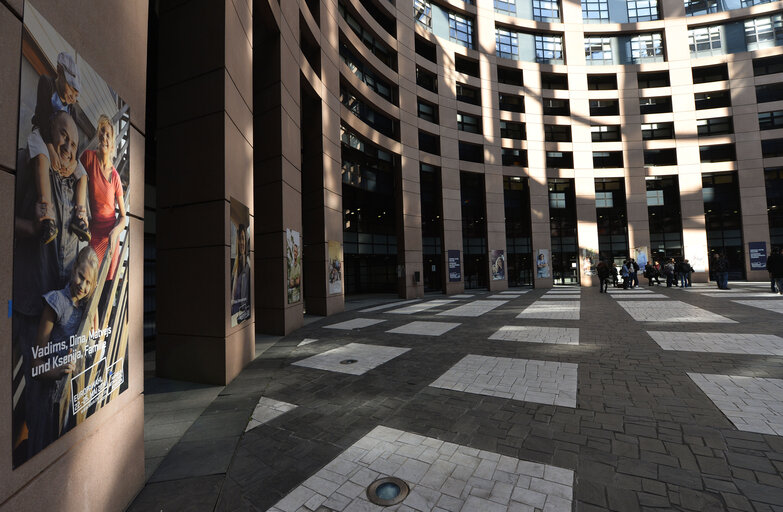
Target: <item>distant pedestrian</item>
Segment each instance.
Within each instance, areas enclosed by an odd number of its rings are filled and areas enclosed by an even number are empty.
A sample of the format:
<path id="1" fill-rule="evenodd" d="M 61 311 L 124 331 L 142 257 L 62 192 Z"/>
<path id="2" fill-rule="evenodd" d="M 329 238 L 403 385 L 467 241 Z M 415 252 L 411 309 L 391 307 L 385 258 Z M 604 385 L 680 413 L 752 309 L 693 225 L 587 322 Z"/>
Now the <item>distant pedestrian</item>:
<path id="1" fill-rule="evenodd" d="M 599 279 L 599 292 L 603 293 L 607 291 L 609 282 L 611 276 L 614 272 L 614 268 L 605 260 L 601 260 L 598 264 L 596 269 Z"/>
<path id="2" fill-rule="evenodd" d="M 719 289 L 725 290 L 729 290 L 728 283 L 728 275 L 729 263 L 725 255 L 721 254 L 715 253 L 713 259 L 715 270 L 715 278 Z"/>
<path id="3" fill-rule="evenodd" d="M 688 259 L 684 259 L 684 265 L 686 280 L 686 285 L 687 287 L 691 287 L 692 283 L 691 278 L 694 271 L 693 267 L 690 264 Z"/>
<path id="4" fill-rule="evenodd" d="M 783 255 L 778 247 L 773 248 L 772 255 L 767 259 L 766 269 L 769 271 L 770 278 L 774 280 L 774 284 L 777 288 L 777 293 L 783 296 Z"/>
<path id="5" fill-rule="evenodd" d="M 675 270 L 677 279 L 679 282 L 679 286 L 684 289 L 687 285 L 687 279 L 686 275 L 687 273 L 684 261 L 677 261 L 675 264 Z"/>
<path id="6" fill-rule="evenodd" d="M 631 281 L 631 288 L 638 287 L 639 283 L 638 278 L 638 271 L 641 270 L 639 266 L 633 258 L 630 258 L 629 263 L 629 270 Z"/>
<path id="7" fill-rule="evenodd" d="M 653 286 L 652 280 L 655 278 L 655 268 L 652 262 L 648 261 L 644 269 L 643 275 L 648 281 L 648 286 Z"/>
<path id="8" fill-rule="evenodd" d="M 664 275 L 666 278 L 666 287 L 671 287 L 673 283 L 676 287 L 675 266 L 674 260 L 672 257 L 664 266 Z"/>
<path id="9" fill-rule="evenodd" d="M 629 266 L 629 261 L 626 260 L 623 264 L 620 271 L 621 276 L 623 280 L 622 288 L 627 290 L 631 282 Z"/>

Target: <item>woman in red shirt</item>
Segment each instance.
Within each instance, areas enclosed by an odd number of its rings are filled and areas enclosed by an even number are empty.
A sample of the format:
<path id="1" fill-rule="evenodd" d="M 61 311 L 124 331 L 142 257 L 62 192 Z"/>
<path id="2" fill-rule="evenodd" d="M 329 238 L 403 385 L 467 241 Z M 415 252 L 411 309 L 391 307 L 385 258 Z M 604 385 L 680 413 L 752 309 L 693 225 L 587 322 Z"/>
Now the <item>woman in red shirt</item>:
<path id="1" fill-rule="evenodd" d="M 96 150 L 85 150 L 80 158 L 89 178 L 88 185 L 90 207 L 92 216 L 91 227 L 92 237 L 89 245 L 94 249 L 102 264 L 107 248 L 112 247 L 112 258 L 107 280 L 112 280 L 116 272 L 119 256 L 117 248 L 119 236 L 125 227 L 126 215 L 123 197 L 122 184 L 118 173 L 114 167 L 112 161 L 115 147 L 115 136 L 113 124 L 107 116 L 101 115 L 98 121 L 97 131 L 98 145 Z M 115 217 L 115 204 L 119 211 L 119 216 Z"/>

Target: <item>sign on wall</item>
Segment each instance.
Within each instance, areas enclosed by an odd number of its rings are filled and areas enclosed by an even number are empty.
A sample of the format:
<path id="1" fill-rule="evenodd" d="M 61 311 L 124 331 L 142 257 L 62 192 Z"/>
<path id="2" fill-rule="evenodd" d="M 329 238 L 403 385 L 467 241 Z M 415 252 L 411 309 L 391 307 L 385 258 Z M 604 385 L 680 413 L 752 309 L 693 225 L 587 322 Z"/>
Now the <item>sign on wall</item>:
<path id="1" fill-rule="evenodd" d="M 505 280 L 506 277 L 505 272 L 505 261 L 504 250 L 492 250 L 490 256 L 490 271 L 492 280 Z"/>
<path id="2" fill-rule="evenodd" d="M 536 264 L 536 278 L 549 278 L 551 274 L 550 275 L 549 258 L 549 249 L 538 249 L 537 253 Z"/>
<path id="3" fill-rule="evenodd" d="M 328 241 L 328 289 L 330 294 L 338 294 L 342 292 L 342 250 L 340 242 L 336 241 Z"/>
<path id="4" fill-rule="evenodd" d="M 286 254 L 287 276 L 287 299 L 289 304 L 295 303 L 301 300 L 301 274 L 302 268 L 301 237 L 299 232 L 291 229 L 286 229 Z"/>
<path id="5" fill-rule="evenodd" d="M 461 272 L 460 250 L 448 250 L 447 253 L 448 262 L 448 266 L 449 282 L 458 282 L 462 279 Z"/>
<path id="6" fill-rule="evenodd" d="M 129 106 L 29 2 L 25 6 L 22 45 L 13 264 L 14 268 L 12 310 L 12 443 L 14 468 L 19 466 L 112 401 L 128 387 L 128 305 L 129 233 L 126 213 L 130 176 L 129 153 L 130 127 Z"/>
<path id="7" fill-rule="evenodd" d="M 767 257 L 766 242 L 763 241 L 759 242 L 749 242 L 750 270 L 765 270 L 766 268 Z"/>
<path id="8" fill-rule="evenodd" d="M 231 327 L 235 326 L 251 318 L 251 268 L 250 245 L 251 238 L 249 228 L 250 221 L 249 208 L 234 198 L 231 198 L 230 207 L 230 281 L 231 313 Z"/>

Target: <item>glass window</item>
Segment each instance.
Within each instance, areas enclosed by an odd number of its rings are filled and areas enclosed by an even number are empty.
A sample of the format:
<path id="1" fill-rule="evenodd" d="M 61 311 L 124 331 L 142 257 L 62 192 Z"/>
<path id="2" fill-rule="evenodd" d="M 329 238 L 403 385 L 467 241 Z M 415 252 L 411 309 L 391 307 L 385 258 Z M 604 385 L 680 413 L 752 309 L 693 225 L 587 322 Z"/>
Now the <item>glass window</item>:
<path id="1" fill-rule="evenodd" d="M 517 60 L 519 56 L 518 42 L 517 33 L 504 29 L 496 28 L 496 56 L 503 58 Z"/>
<path id="2" fill-rule="evenodd" d="M 596 126 L 591 126 L 591 138 L 593 142 L 616 141 L 620 141 L 620 129 L 619 125 L 600 125 Z"/>
<path id="3" fill-rule="evenodd" d="M 535 35 L 534 40 L 536 56 L 536 62 L 541 63 L 563 63 L 563 51 L 562 36 L 558 35 Z"/>
<path id="4" fill-rule="evenodd" d="M 520 140 L 524 140 L 526 136 L 525 124 L 517 122 L 506 121 L 500 120 L 500 128 L 501 138 L 515 139 Z"/>
<path id="5" fill-rule="evenodd" d="M 559 2 L 556 0 L 533 0 L 533 18 L 535 21 L 550 22 L 560 22 Z"/>
<path id="6" fill-rule="evenodd" d="M 684 3 L 686 16 L 691 16 L 719 12 L 721 9 L 718 0 L 685 0 Z"/>
<path id="7" fill-rule="evenodd" d="M 664 206 L 664 199 L 663 190 L 647 190 L 647 206 Z"/>
<path id="8" fill-rule="evenodd" d="M 720 30 L 720 26 L 709 26 L 707 27 L 702 27 L 689 30 L 689 46 L 691 54 L 696 54 L 703 53 L 710 54 L 713 52 L 720 53 L 722 45 Z"/>
<path id="9" fill-rule="evenodd" d="M 776 46 L 783 46 L 783 15 L 778 14 L 768 17 L 748 19 L 744 22 L 747 51 Z"/>
<path id="10" fill-rule="evenodd" d="M 783 110 L 778 111 L 764 112 L 758 114 L 759 128 L 761 130 L 768 130 L 772 129 L 783 128 Z"/>
<path id="11" fill-rule="evenodd" d="M 524 112 L 524 97 L 516 95 L 504 93 L 499 93 L 499 109 L 502 110 L 516 112 Z"/>
<path id="12" fill-rule="evenodd" d="M 550 192 L 549 196 L 550 208 L 566 208 L 566 194 L 561 192 Z"/>
<path id="13" fill-rule="evenodd" d="M 482 133 L 481 126 L 481 121 L 480 117 L 472 115 L 461 113 L 457 113 L 457 126 L 459 130 L 464 131 L 471 133 Z"/>
<path id="14" fill-rule="evenodd" d="M 672 139 L 674 135 L 673 123 L 668 122 L 666 123 L 650 123 L 641 125 L 643 140 Z"/>
<path id="15" fill-rule="evenodd" d="M 610 190 L 609 192 L 595 192 L 596 206 L 598 208 L 614 208 L 613 194 Z"/>
<path id="16" fill-rule="evenodd" d="M 418 117 L 427 121 L 434 123 L 438 123 L 438 110 L 437 106 L 423 100 L 418 99 Z"/>
<path id="17" fill-rule="evenodd" d="M 742 0 L 741 2 L 741 6 L 744 7 L 748 7 L 761 4 L 772 2 L 774 0 Z"/>
<path id="18" fill-rule="evenodd" d="M 456 100 L 476 105 L 481 105 L 481 98 L 480 89 L 457 82 L 456 87 Z"/>
<path id="19" fill-rule="evenodd" d="M 601 36 L 596 37 L 586 37 L 584 42 L 585 50 L 585 56 L 587 64 L 613 64 L 613 56 L 611 46 L 612 37 Z"/>
<path id="20" fill-rule="evenodd" d="M 514 15 L 516 14 L 516 4 L 515 0 L 494 0 L 495 11 L 503 14 Z"/>
<path id="21" fill-rule="evenodd" d="M 561 115 L 566 116 L 570 115 L 570 103 L 568 99 L 546 98 L 542 98 L 543 108 L 543 115 Z"/>
<path id="22" fill-rule="evenodd" d="M 582 0 L 582 10 L 583 20 L 588 23 L 594 23 L 609 22 L 609 15 L 608 0 Z"/>
<path id="23" fill-rule="evenodd" d="M 340 47 L 340 56 L 343 61 L 356 76 L 370 88 L 387 100 L 396 104 L 396 89 L 385 81 L 378 79 L 376 74 L 370 70 L 369 66 L 365 65 L 362 61 L 355 57 L 346 44 L 342 43 Z"/>
<path id="24" fill-rule="evenodd" d="M 654 97 L 640 98 L 640 113 L 644 114 L 661 113 L 672 112 L 672 102 L 670 96 L 661 96 L 659 97 Z"/>
<path id="25" fill-rule="evenodd" d="M 545 124 L 545 141 L 550 142 L 572 142 L 571 125 L 553 125 Z"/>
<path id="26" fill-rule="evenodd" d="M 473 36 L 473 20 L 453 12 L 448 12 L 449 24 L 449 36 L 450 40 L 465 47 L 473 49 L 475 46 Z"/>
<path id="27" fill-rule="evenodd" d="M 779 73 L 783 72 L 783 55 L 772 56 L 763 58 L 753 59 L 754 76 L 760 76 Z"/>
<path id="28" fill-rule="evenodd" d="M 733 123 L 731 117 L 722 117 L 718 118 L 714 118 L 697 120 L 697 131 L 698 135 L 703 136 L 729 134 L 733 133 Z"/>
<path id="29" fill-rule="evenodd" d="M 616 99 L 604 99 L 600 100 L 589 100 L 590 116 L 619 115 L 619 101 Z"/>
<path id="30" fill-rule="evenodd" d="M 658 9 L 657 0 L 628 0 L 627 5 L 628 16 L 629 22 L 636 22 L 656 20 L 658 19 Z"/>
<path id="31" fill-rule="evenodd" d="M 427 0 L 414 0 L 414 19 L 420 24 L 426 27 L 430 30 L 432 29 L 432 8 L 431 3 Z"/>
<path id="32" fill-rule="evenodd" d="M 634 63 L 654 61 L 662 61 L 664 56 L 662 41 L 662 37 L 660 33 L 648 33 L 646 34 L 640 34 L 635 36 L 630 39 L 631 55 L 631 61 Z"/>

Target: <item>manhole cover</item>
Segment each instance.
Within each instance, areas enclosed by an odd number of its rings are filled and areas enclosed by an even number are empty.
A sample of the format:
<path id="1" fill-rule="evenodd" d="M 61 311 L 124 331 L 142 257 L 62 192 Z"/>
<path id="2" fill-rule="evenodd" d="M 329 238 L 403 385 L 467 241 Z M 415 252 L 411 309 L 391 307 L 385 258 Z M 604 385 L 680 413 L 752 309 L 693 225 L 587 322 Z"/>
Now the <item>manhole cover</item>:
<path id="1" fill-rule="evenodd" d="M 340 364 L 347 365 L 353 364 L 357 362 L 359 362 L 355 359 L 347 359 L 340 361 Z"/>
<path id="2" fill-rule="evenodd" d="M 403 480 L 393 477 L 387 477 L 376 480 L 367 487 L 367 497 L 373 503 L 384 507 L 399 504 L 409 495 L 409 487 Z"/>

